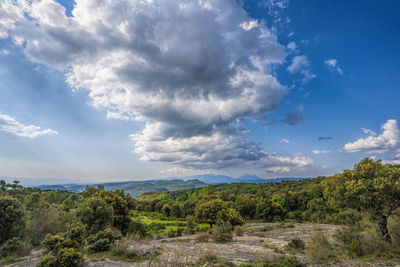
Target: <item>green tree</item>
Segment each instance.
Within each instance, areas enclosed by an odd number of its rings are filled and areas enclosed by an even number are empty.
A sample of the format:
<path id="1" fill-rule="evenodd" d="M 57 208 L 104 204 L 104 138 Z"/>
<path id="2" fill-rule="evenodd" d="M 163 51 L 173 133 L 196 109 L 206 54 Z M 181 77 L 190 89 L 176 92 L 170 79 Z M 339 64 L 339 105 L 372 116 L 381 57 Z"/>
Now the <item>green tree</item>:
<path id="1" fill-rule="evenodd" d="M 15 198 L 8 196 L 0 196 L 0 245 L 8 239 L 13 237 L 17 235 L 19 230 L 22 228 L 23 224 L 22 218 L 24 214 L 21 204 Z"/>
<path id="2" fill-rule="evenodd" d="M 198 222 L 209 223 L 211 229 L 215 223 L 219 221 L 224 222 L 229 222 L 232 226 L 239 225 L 243 224 L 243 220 L 239 213 L 235 209 L 229 208 L 228 203 L 220 199 L 214 199 L 207 202 L 201 204 L 196 207 L 195 212 L 195 217 Z"/>
<path id="3" fill-rule="evenodd" d="M 102 230 L 113 224 L 113 211 L 112 207 L 107 204 L 104 200 L 95 197 L 91 197 L 86 199 L 82 205 L 78 210 L 77 215 L 81 222 L 87 226 L 89 233 L 94 233 Z"/>
<path id="4" fill-rule="evenodd" d="M 380 160 L 376 161 L 366 158 L 355 166 L 353 170 L 346 170 L 341 173 L 328 178 L 322 181 L 323 194 L 330 206 L 337 209 L 344 209 L 351 208 L 357 210 L 364 210 L 370 212 L 377 219 L 380 232 L 383 237 L 387 240 L 391 240 L 387 227 L 387 220 L 394 210 L 400 207 L 400 169 L 391 167 L 390 165 L 383 165 Z"/>

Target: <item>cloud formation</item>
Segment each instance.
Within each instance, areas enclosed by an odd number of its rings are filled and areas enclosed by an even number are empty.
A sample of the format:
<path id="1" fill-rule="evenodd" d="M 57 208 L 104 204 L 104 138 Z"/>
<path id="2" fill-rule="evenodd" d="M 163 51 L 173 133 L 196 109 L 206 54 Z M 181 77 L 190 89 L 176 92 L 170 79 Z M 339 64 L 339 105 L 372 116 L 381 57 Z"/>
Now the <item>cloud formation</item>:
<path id="1" fill-rule="evenodd" d="M 296 109 L 285 114 L 285 117 L 280 121 L 282 122 L 293 126 L 298 124 L 304 120 L 305 119 L 305 115 L 303 106 L 300 106 L 296 108 Z"/>
<path id="2" fill-rule="evenodd" d="M 335 71 L 341 75 L 343 75 L 343 71 L 342 70 L 338 65 L 338 61 L 335 59 L 329 59 L 324 61 L 325 64 L 330 70 Z"/>
<path id="3" fill-rule="evenodd" d="M 41 127 L 32 125 L 24 125 L 15 120 L 14 118 L 8 115 L 2 114 L 0 112 L 0 131 L 7 132 L 17 136 L 33 139 L 43 135 L 49 135 L 58 134 L 58 132 L 50 129 L 41 130 Z"/>
<path id="4" fill-rule="evenodd" d="M 326 154 L 332 152 L 329 150 L 313 150 L 312 153 L 317 155 L 322 154 Z"/>
<path id="5" fill-rule="evenodd" d="M 287 68 L 288 71 L 293 74 L 294 73 L 301 73 L 303 76 L 302 83 L 304 84 L 308 82 L 316 77 L 316 75 L 310 72 L 309 68 L 310 64 L 308 58 L 304 55 L 299 55 L 301 56 L 296 56 L 292 59 L 292 63 Z"/>
<path id="6" fill-rule="evenodd" d="M 284 138 L 279 141 L 282 143 L 286 143 L 287 144 L 291 142 L 286 138 Z"/>
<path id="7" fill-rule="evenodd" d="M 356 152 L 379 153 L 392 152 L 397 151 L 400 147 L 400 130 L 397 121 L 392 118 L 385 123 L 381 126 L 382 132 L 379 136 L 374 132 L 368 129 L 362 129 L 364 133 L 370 135 L 365 138 L 361 138 L 353 142 L 348 143 L 344 145 L 343 149 L 347 152 Z"/>
<path id="8" fill-rule="evenodd" d="M 301 167 L 312 160 L 301 160 L 297 157 L 283 158 L 266 152 L 247 137 L 247 130 L 240 125 L 240 119 L 261 117 L 278 106 L 287 90 L 270 71 L 274 65 L 284 63 L 286 56 L 285 47 L 277 41 L 277 36 L 264 25 L 251 18 L 237 1 L 224 0 L 152 1 L 126 0 L 116 1 L 77 0 L 70 18 L 65 15 L 65 8 L 54 0 L 30 1 L 2 1 L 0 16 L 8 19 L 0 24 L 0 37 L 10 37 L 25 53 L 31 60 L 64 71 L 69 85 L 73 88 L 87 90 L 93 106 L 106 110 L 108 118 L 146 122 L 144 129 L 130 137 L 135 142 L 134 150 L 144 160 L 164 162 L 178 168 L 215 169 L 248 164 L 263 168 L 272 166 Z"/>

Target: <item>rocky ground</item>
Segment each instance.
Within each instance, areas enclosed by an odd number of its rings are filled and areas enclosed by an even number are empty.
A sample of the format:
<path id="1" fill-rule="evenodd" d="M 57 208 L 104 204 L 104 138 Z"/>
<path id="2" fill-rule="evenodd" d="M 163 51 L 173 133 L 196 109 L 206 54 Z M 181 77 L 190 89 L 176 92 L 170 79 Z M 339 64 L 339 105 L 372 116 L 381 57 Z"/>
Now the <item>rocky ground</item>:
<path id="1" fill-rule="evenodd" d="M 146 260 L 141 262 L 129 263 L 107 259 L 97 261 L 91 260 L 85 261 L 85 266 L 92 267 L 131 267 L 153 266 L 151 267 L 164 266 L 186 266 L 200 261 L 205 258 L 212 258 L 216 259 L 221 263 L 227 262 L 235 264 L 264 262 L 280 256 L 293 256 L 306 263 L 307 259 L 304 253 L 285 249 L 286 246 L 290 240 L 296 237 L 300 238 L 306 243 L 310 236 L 317 232 L 322 232 L 333 241 L 333 234 L 340 226 L 321 224 L 305 224 L 249 223 L 244 227 L 245 231 L 242 236 L 235 236 L 233 241 L 225 243 L 214 243 L 210 237 L 209 242 L 199 241 L 198 235 L 191 235 L 172 238 L 168 238 L 148 240 L 137 242 L 133 241 L 127 248 L 138 254 L 146 255 L 155 254 L 156 250 L 163 252 L 157 256 L 153 256 L 154 260 Z M 370 261 L 341 260 L 327 264 L 310 266 L 400 266 L 400 262 L 388 261 Z M 34 266 L 37 261 L 37 256 L 33 255 L 18 263 L 7 265 L 10 267 Z"/>

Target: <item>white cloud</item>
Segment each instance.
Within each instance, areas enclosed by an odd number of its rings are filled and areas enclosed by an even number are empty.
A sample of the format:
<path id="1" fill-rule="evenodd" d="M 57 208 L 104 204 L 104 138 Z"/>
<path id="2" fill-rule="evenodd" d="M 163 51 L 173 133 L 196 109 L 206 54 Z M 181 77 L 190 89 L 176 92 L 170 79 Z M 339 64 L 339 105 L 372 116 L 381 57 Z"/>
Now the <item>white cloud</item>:
<path id="1" fill-rule="evenodd" d="M 248 31 L 258 26 L 258 21 L 256 20 L 249 20 L 251 21 L 247 21 L 240 24 L 240 25 L 244 30 Z"/>
<path id="2" fill-rule="evenodd" d="M 3 114 L 0 113 L 0 131 L 6 132 L 10 133 L 14 135 L 28 138 L 33 139 L 43 135 L 47 135 L 58 134 L 58 132 L 50 129 L 41 130 L 41 127 L 32 125 L 24 125 L 15 120 L 13 117 Z"/>
<path id="3" fill-rule="evenodd" d="M 313 150 L 312 153 L 317 155 L 322 154 L 326 154 L 332 152 L 329 150 Z"/>
<path id="4" fill-rule="evenodd" d="M 250 164 L 265 169 L 274 165 L 279 166 L 301 167 L 304 162 L 295 158 L 282 158 L 269 154 L 247 137 L 247 130 L 240 125 L 240 120 L 245 118 L 260 117 L 277 108 L 288 88 L 282 86 L 271 71 L 274 65 L 284 63 L 287 55 L 286 47 L 279 43 L 276 35 L 264 24 L 252 19 L 237 1 L 226 0 L 202 1 L 195 0 L 181 1 L 176 0 L 162 1 L 123 0 L 119 1 L 76 0 L 71 18 L 65 15 L 65 8 L 54 0 L 28 1 L 18 0 L 4 2 L 1 15 L 10 19 L 0 26 L 0 37 L 9 37 L 22 49 L 30 60 L 64 71 L 69 85 L 75 89 L 87 90 L 93 106 L 106 110 L 108 118 L 115 119 L 145 121 L 146 125 L 142 131 L 131 136 L 135 143 L 134 150 L 144 160 L 164 162 L 179 168 L 213 169 Z"/>
<path id="5" fill-rule="evenodd" d="M 343 149 L 347 152 L 358 152 L 377 153 L 381 153 L 397 151 L 400 147 L 400 130 L 396 120 L 392 119 L 386 122 L 381 128 L 382 130 L 382 134 L 378 135 L 374 132 L 367 129 L 363 129 L 364 133 L 370 134 L 365 138 L 361 138 L 353 142 L 345 144 Z"/>
<path id="6" fill-rule="evenodd" d="M 295 56 L 292 60 L 292 61 L 291 65 L 287 67 L 287 69 L 290 73 L 294 73 L 298 72 L 303 69 L 310 66 L 307 56 L 303 55 L 300 56 Z"/>
<path id="7" fill-rule="evenodd" d="M 332 70 L 336 71 L 340 74 L 342 75 L 343 73 L 342 69 L 338 66 L 338 61 L 335 59 L 329 59 L 324 61 L 326 66 Z"/>
<path id="8" fill-rule="evenodd" d="M 287 68 L 288 71 L 293 74 L 294 73 L 300 73 L 304 76 L 302 80 L 303 85 L 316 77 L 316 75 L 310 72 L 309 68 L 310 64 L 308 58 L 304 55 L 299 55 L 301 56 L 296 56 L 292 59 L 292 63 Z"/>
<path id="9" fill-rule="evenodd" d="M 284 138 L 280 140 L 280 142 L 284 143 L 288 143 L 287 144 L 291 142 L 286 138 Z"/>
<path id="10" fill-rule="evenodd" d="M 287 45 L 287 49 L 291 52 L 296 51 L 297 47 L 296 43 L 295 42 L 291 42 Z"/>

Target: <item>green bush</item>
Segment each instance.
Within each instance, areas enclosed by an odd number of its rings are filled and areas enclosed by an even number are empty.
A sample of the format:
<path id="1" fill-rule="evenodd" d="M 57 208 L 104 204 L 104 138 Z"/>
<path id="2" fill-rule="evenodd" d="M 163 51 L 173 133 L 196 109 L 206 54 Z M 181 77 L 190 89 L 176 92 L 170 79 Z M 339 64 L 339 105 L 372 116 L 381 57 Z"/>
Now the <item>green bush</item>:
<path id="1" fill-rule="evenodd" d="M 94 252 L 109 251 L 111 247 L 115 240 L 120 239 L 121 239 L 121 235 L 119 233 L 115 232 L 108 228 L 96 234 L 90 235 L 87 240 L 89 245 L 88 248 L 90 251 Z"/>
<path id="2" fill-rule="evenodd" d="M 25 248 L 24 244 L 19 238 L 15 237 L 11 239 L 10 239 L 3 243 L 0 247 L 0 255 L 3 257 L 11 256 L 15 256 L 24 254 L 25 250 Z"/>
<path id="3" fill-rule="evenodd" d="M 128 234 L 129 233 L 138 234 L 142 237 L 144 237 L 147 235 L 147 231 L 146 226 L 140 219 L 131 219 L 127 229 Z"/>
<path id="4" fill-rule="evenodd" d="M 305 244 L 303 240 L 297 237 L 292 239 L 291 239 L 288 244 L 287 246 L 291 248 L 301 250 L 305 249 Z"/>

